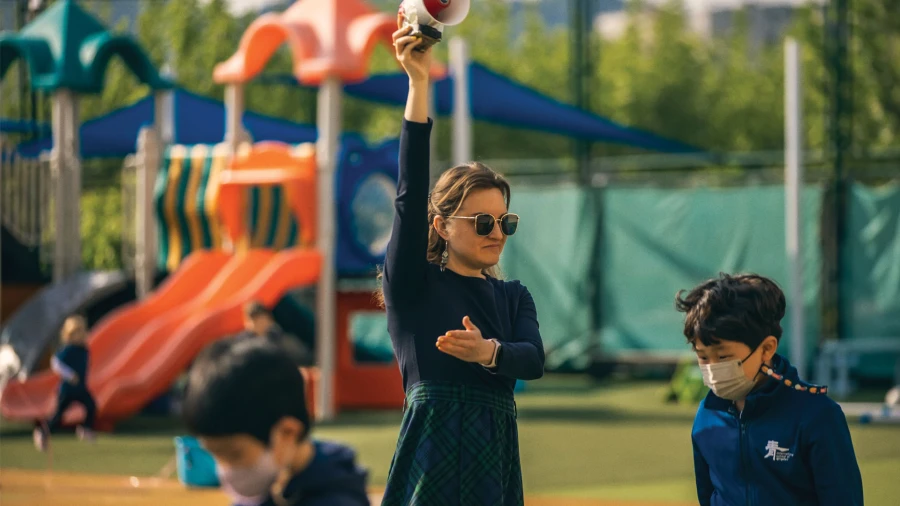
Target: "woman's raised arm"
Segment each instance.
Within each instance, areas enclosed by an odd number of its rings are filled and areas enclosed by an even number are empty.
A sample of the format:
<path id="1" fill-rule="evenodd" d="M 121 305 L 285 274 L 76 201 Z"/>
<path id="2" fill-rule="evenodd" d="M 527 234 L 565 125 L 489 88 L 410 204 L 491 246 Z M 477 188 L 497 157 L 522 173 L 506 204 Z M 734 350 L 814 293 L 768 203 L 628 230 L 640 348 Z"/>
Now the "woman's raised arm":
<path id="1" fill-rule="evenodd" d="M 413 300 L 422 289 L 427 261 L 426 257 L 428 238 L 428 200 L 431 121 L 428 117 L 429 89 L 428 73 L 431 62 L 431 48 L 422 53 L 413 50 L 422 40 L 407 35 L 412 28 L 399 29 L 393 36 L 397 58 L 410 77 L 409 90 L 400 137 L 399 176 L 392 233 L 386 254 L 383 278 L 384 295 L 388 303 L 401 300 Z"/>

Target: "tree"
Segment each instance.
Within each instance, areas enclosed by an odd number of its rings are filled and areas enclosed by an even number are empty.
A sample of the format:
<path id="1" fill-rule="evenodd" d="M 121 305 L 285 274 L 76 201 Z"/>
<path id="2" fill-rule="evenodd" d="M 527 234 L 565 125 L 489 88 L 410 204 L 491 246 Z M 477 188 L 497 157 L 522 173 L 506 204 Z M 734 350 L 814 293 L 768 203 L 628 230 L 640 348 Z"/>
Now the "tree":
<path id="1" fill-rule="evenodd" d="M 681 0 L 653 9 L 636 0 L 629 3 L 627 32 L 618 40 L 595 40 L 597 51 L 591 109 L 618 122 L 710 149 L 726 151 L 780 150 L 783 144 L 783 44 L 752 48 L 746 22 L 738 16 L 730 35 L 704 39 L 688 28 Z M 253 14 L 237 18 L 228 11 L 225 0 L 146 1 L 134 26 L 138 38 L 157 65 L 170 64 L 181 87 L 221 101 L 224 88 L 212 82 L 212 68 L 232 55 Z M 509 3 L 504 0 L 479 0 L 463 24 L 445 28 L 446 39 L 459 35 L 469 40 L 473 60 L 560 100 L 571 103 L 568 69 L 568 39 L 565 29 L 548 29 L 535 3 L 523 8 L 523 18 L 513 20 Z M 889 14 L 900 10 L 900 0 L 854 0 L 853 62 L 854 102 L 854 145 L 858 148 L 882 148 L 900 145 L 900 66 L 900 17 Z M 824 29 L 820 7 L 801 8 L 790 31 L 803 45 L 806 142 L 813 149 L 826 147 L 830 81 L 823 51 Z M 570 157 L 569 141 L 561 136 L 475 122 L 474 151 L 478 159 L 542 159 Z M 245 87 L 247 109 L 293 121 L 312 123 L 315 119 L 315 91 L 302 87 L 251 82 Z M 361 132 L 371 141 L 396 136 L 402 109 L 346 98 L 344 114 L 344 129 Z M 102 95 L 83 99 L 82 118 L 86 120 L 137 100 L 148 92 L 115 60 L 107 74 L 107 86 Z M 450 159 L 450 118 L 438 118 L 434 136 L 440 159 Z M 372 72 L 394 72 L 399 70 L 390 51 L 379 47 L 372 58 Z M 263 73 L 289 75 L 292 57 L 284 47 L 276 53 Z M 1 113 L 6 117 L 25 117 L 28 105 L 4 99 Z M 15 65 L 1 85 L 5 98 L 13 95 L 21 65 Z M 389 12 L 395 11 L 397 1 L 379 0 L 374 4 Z M 633 148 L 610 146 L 603 149 L 605 154 L 634 152 Z M 436 57 L 446 62 L 448 43 L 436 45 Z M 96 3 L 98 13 L 108 12 L 108 2 Z M 521 21 L 521 31 L 513 39 L 513 23 Z"/>
<path id="2" fill-rule="evenodd" d="M 594 110 L 624 124 L 647 130 L 703 148 L 724 151 L 778 149 L 781 145 L 783 108 L 781 104 L 783 73 L 776 47 L 768 47 L 755 54 L 750 46 L 747 25 L 739 15 L 734 30 L 724 38 L 703 39 L 689 28 L 681 2 L 672 2 L 651 11 L 639 1 L 628 6 L 628 26 L 623 37 L 616 40 L 598 40 L 600 57 L 595 76 L 600 92 L 594 95 Z"/>
<path id="3" fill-rule="evenodd" d="M 511 77 L 563 101 L 568 98 L 566 36 L 562 29 L 551 33 L 537 14 L 536 6 L 529 6 L 525 16 L 525 29 L 517 40 L 511 39 L 510 10 L 508 3 L 501 0 L 484 0 L 473 4 L 465 23 L 444 29 L 445 41 L 434 47 L 435 59 L 447 62 L 449 39 L 460 35 L 468 40 L 472 59 L 495 71 Z M 534 158 L 543 159 L 565 156 L 568 151 L 566 139 L 562 136 L 488 124 L 477 120 L 473 126 L 473 154 L 477 159 L 518 158 Z M 361 131 L 371 140 L 397 136 L 403 108 L 373 104 L 349 98 L 345 102 L 344 129 Z M 433 138 L 437 148 L 437 157 L 441 160 L 450 160 L 452 122 L 448 118 L 437 118 Z M 392 54 L 388 50 L 378 49 L 374 55 L 372 65 L 373 72 L 397 72 L 398 67 Z"/>
<path id="4" fill-rule="evenodd" d="M 852 47 L 853 69 L 855 89 L 854 145 L 875 148 L 900 146 L 900 69 L 900 0 L 857 0 L 852 3 L 855 35 Z"/>
<path id="5" fill-rule="evenodd" d="M 851 4 L 852 37 L 849 49 L 851 80 L 853 87 L 853 134 L 852 146 L 859 152 L 900 146 L 900 95 L 896 92 L 900 84 L 900 67 L 896 64 L 900 59 L 900 18 L 895 14 L 900 8 L 900 0 L 854 0 Z M 826 29 L 824 17 L 820 8 L 807 7 L 799 11 L 791 33 L 802 43 L 804 50 L 804 88 L 807 125 L 807 139 L 809 147 L 823 149 L 829 144 L 827 130 L 831 91 L 830 66 L 824 44 Z"/>

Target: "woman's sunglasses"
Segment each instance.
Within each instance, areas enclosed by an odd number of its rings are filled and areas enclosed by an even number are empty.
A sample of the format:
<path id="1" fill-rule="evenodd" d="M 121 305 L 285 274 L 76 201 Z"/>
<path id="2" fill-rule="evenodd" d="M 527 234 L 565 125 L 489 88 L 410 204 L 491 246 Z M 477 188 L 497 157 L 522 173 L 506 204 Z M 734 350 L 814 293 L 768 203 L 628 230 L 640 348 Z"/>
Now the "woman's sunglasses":
<path id="1" fill-rule="evenodd" d="M 516 232 L 519 220 L 519 215 L 512 213 L 503 214 L 500 218 L 494 218 L 491 214 L 481 213 L 474 216 L 450 216 L 449 219 L 461 219 L 474 220 L 476 233 L 480 236 L 486 236 L 490 235 L 494 228 L 495 222 L 499 222 L 501 232 L 507 236 L 511 236 Z"/>

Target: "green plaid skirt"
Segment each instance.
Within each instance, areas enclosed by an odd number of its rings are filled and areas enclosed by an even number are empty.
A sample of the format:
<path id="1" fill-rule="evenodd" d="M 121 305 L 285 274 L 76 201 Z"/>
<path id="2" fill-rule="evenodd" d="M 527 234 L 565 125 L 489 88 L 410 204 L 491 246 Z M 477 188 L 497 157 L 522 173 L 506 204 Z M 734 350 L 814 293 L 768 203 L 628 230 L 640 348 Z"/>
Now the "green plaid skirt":
<path id="1" fill-rule="evenodd" d="M 407 393 L 407 402 L 397 447 L 391 465 L 381 506 L 522 506 L 524 502 L 516 420 L 516 409 L 513 394 L 483 387 L 423 381 L 412 386 Z"/>

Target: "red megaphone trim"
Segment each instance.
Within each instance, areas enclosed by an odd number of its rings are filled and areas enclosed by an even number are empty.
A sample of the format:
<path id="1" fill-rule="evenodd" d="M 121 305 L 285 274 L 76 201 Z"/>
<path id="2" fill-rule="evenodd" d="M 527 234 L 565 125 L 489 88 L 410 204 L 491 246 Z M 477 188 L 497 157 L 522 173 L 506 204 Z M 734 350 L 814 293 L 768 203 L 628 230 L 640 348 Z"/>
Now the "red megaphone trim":
<path id="1" fill-rule="evenodd" d="M 422 0 L 425 7 L 428 12 L 433 18 L 437 19 L 437 17 L 442 11 L 450 6 L 451 0 Z"/>

